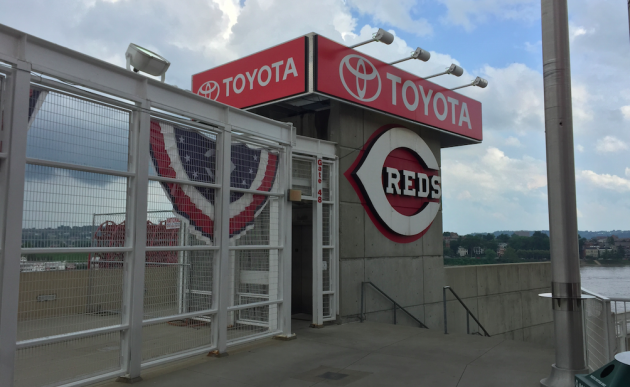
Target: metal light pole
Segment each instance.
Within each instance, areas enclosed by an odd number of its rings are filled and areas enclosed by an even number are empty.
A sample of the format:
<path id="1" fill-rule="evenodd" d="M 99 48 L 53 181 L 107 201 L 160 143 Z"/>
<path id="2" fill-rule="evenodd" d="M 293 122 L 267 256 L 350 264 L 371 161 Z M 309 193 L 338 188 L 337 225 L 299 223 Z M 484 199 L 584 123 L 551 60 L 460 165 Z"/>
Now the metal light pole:
<path id="1" fill-rule="evenodd" d="M 556 358 L 549 377 L 540 381 L 542 387 L 569 387 L 575 385 L 575 374 L 588 373 L 584 357 L 583 331 L 577 221 L 571 90 L 568 17 L 567 0 L 541 0 L 545 113 L 546 145 L 549 215 L 552 275 L 552 295 L 555 335 Z"/>

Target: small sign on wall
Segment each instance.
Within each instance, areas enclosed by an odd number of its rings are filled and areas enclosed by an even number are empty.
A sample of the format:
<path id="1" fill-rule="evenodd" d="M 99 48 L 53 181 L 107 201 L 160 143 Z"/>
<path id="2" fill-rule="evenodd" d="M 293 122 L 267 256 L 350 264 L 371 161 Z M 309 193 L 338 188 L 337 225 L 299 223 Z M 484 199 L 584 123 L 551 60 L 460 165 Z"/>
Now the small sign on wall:
<path id="1" fill-rule="evenodd" d="M 166 221 L 166 229 L 180 229 L 181 225 L 181 221 L 177 218 L 173 217 L 174 218 L 167 218 Z"/>
<path id="2" fill-rule="evenodd" d="M 317 159 L 317 186 L 316 184 L 317 191 L 317 195 L 316 195 L 318 203 L 322 203 L 322 179 L 323 163 L 322 159 Z"/>

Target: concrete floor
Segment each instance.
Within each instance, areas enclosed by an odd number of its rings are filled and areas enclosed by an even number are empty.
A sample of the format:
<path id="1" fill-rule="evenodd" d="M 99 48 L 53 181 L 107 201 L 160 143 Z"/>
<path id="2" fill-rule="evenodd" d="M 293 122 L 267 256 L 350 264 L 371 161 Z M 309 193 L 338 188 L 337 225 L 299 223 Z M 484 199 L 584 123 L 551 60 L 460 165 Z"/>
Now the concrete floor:
<path id="1" fill-rule="evenodd" d="M 548 376 L 554 357 L 554 348 L 516 341 L 459 334 L 444 335 L 441 331 L 387 324 L 369 323 L 357 323 L 313 329 L 305 322 L 293 320 L 297 340 L 286 342 L 269 340 L 230 349 L 228 357 L 216 358 L 202 356 L 146 370 L 138 387 L 195 386 L 324 386 L 328 385 L 377 386 L 504 387 L 538 387 L 540 379 Z M 119 382 L 103 382 L 98 387 L 121 387 Z"/>

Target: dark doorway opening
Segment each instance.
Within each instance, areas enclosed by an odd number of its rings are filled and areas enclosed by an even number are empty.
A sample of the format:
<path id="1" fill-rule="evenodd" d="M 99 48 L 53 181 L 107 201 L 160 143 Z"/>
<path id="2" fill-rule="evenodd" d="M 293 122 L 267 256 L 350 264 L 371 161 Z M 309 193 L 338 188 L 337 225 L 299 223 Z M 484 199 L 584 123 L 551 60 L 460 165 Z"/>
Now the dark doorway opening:
<path id="1" fill-rule="evenodd" d="M 311 201 L 304 201 L 300 202 L 293 202 L 292 206 L 292 274 L 291 297 L 292 318 L 300 320 L 312 321 L 313 297 L 313 265 L 312 261 L 313 241 L 313 206 Z"/>

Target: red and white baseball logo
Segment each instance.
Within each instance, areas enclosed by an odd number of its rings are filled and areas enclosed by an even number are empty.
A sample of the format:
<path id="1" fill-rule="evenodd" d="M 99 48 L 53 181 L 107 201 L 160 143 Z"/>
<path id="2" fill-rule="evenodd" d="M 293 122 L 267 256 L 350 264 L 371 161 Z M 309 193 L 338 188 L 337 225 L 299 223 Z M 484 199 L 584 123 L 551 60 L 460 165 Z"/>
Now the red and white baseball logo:
<path id="1" fill-rule="evenodd" d="M 440 208 L 441 182 L 438 163 L 433 153 L 421 137 L 411 130 L 393 125 L 387 125 L 372 135 L 351 167 L 344 174 L 353 186 L 370 217 L 379 230 L 388 238 L 399 243 L 409 243 L 421 238 L 431 225 Z"/>

